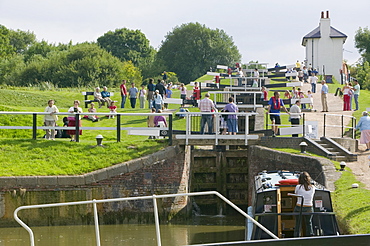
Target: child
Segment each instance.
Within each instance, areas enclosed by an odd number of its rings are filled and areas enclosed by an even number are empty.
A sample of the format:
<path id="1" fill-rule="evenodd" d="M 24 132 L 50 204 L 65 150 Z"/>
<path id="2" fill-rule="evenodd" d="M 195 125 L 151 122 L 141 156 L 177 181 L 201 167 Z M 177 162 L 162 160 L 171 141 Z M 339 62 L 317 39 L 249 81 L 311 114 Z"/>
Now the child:
<path id="1" fill-rule="evenodd" d="M 307 92 L 307 97 L 310 99 L 311 103 L 307 106 L 311 109 L 313 109 L 313 96 L 311 91 L 309 89 Z"/>
<path id="2" fill-rule="evenodd" d="M 117 106 L 115 106 L 115 102 L 113 101 L 112 100 L 110 107 L 109 106 L 110 112 L 111 113 L 117 113 L 116 108 L 117 110 Z M 115 118 L 114 115 L 109 115 L 109 119 L 112 118 L 114 119 Z"/>
<path id="3" fill-rule="evenodd" d="M 227 129 L 228 129 L 227 125 L 227 121 L 228 115 L 220 115 L 220 127 L 221 133 L 222 135 L 226 135 L 227 133 Z M 228 110 L 224 111 L 226 110 L 222 109 L 221 112 L 228 112 Z"/>
<path id="4" fill-rule="evenodd" d="M 172 96 L 171 84 L 170 83 L 167 87 L 166 92 L 166 98 L 171 98 Z M 168 103 L 164 103 L 164 108 L 167 109 L 168 107 Z"/>
<path id="5" fill-rule="evenodd" d="M 88 110 L 89 113 L 96 113 L 97 111 L 95 107 L 94 109 L 94 103 L 92 103 L 91 102 L 90 107 Z M 88 115 L 88 119 L 92 120 L 94 122 L 98 121 L 98 119 L 96 115 Z"/>
<path id="6" fill-rule="evenodd" d="M 284 94 L 284 98 L 287 99 L 291 99 L 292 96 L 291 95 L 289 91 L 290 90 L 286 90 Z"/>
<path id="7" fill-rule="evenodd" d="M 67 130 L 62 130 L 62 138 L 70 138 L 70 136 L 67 132 Z M 64 117 L 63 120 L 63 127 L 68 127 L 68 117 Z"/>
<path id="8" fill-rule="evenodd" d="M 298 98 L 300 99 L 305 98 L 305 96 L 303 92 L 302 90 L 301 92 L 301 88 L 298 88 Z M 303 103 L 301 103 L 301 107 L 302 109 L 306 109 L 306 105 Z"/>

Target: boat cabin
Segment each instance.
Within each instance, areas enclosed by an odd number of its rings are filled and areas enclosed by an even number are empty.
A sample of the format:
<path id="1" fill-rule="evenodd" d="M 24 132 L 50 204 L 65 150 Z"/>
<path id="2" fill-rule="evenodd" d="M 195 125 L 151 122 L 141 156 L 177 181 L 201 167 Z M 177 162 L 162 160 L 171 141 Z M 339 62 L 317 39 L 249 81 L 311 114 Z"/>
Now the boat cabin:
<path id="1" fill-rule="evenodd" d="M 253 207 L 254 217 L 256 220 L 280 238 L 289 238 L 294 237 L 294 229 L 296 225 L 296 217 L 300 216 L 299 220 L 302 222 L 302 216 L 312 214 L 310 213 L 293 213 L 298 198 L 294 196 L 295 188 L 298 183 L 299 172 L 279 171 L 270 172 L 264 171 L 255 176 L 255 190 L 253 199 L 254 203 Z M 314 209 L 312 221 L 313 232 L 315 236 L 334 235 L 339 235 L 339 230 L 333 209 L 330 195 L 330 191 L 326 190 L 323 186 L 313 181 L 315 188 L 315 192 L 313 204 Z M 271 239 L 269 235 L 254 225 L 251 240 L 266 239 Z M 302 223 L 301 235 L 304 235 L 305 229 L 304 223 Z"/>

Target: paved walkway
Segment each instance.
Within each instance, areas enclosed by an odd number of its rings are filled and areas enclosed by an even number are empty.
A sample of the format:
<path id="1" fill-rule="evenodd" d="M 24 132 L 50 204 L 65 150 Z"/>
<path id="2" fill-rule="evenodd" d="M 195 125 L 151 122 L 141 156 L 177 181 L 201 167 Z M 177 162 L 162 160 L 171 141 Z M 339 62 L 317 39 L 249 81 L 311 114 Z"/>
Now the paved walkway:
<path id="1" fill-rule="evenodd" d="M 367 189 L 370 189 L 370 169 L 369 165 L 370 161 L 368 158 L 370 157 L 370 151 L 365 152 L 366 146 L 359 144 L 359 149 L 356 153 L 358 156 L 358 162 L 348 162 L 347 166 L 352 169 L 352 171 L 359 181 L 365 184 Z M 328 106 L 329 110 L 326 124 L 331 125 L 341 125 L 341 117 L 331 116 L 329 114 L 348 115 L 352 115 L 352 111 L 342 111 L 343 107 L 343 102 L 341 98 L 333 95 L 335 94 L 328 94 Z M 321 84 L 317 84 L 317 92 L 313 94 L 314 105 L 314 109 L 316 109 L 316 112 L 311 112 L 305 113 L 306 119 L 311 121 L 318 121 L 319 127 L 318 126 L 319 136 L 323 136 L 324 113 L 320 112 L 322 110 L 321 101 Z M 341 128 L 327 127 L 326 132 L 326 137 L 341 137 Z M 305 93 L 309 90 L 311 90 L 311 84 L 304 84 L 302 89 Z M 348 125 L 350 122 L 350 117 L 344 117 L 344 125 Z"/>

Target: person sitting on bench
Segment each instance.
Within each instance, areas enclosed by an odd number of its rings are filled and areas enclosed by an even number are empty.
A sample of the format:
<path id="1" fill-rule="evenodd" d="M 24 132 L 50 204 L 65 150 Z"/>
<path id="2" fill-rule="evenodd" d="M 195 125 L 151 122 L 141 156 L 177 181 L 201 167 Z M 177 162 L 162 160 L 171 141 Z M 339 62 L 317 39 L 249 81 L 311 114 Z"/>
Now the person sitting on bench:
<path id="1" fill-rule="evenodd" d="M 100 89 L 99 87 L 96 87 L 94 94 L 94 98 L 97 102 L 98 100 L 99 106 L 100 109 L 102 105 L 103 105 L 104 101 L 104 100 L 101 94 Z"/>
<path id="2" fill-rule="evenodd" d="M 102 97 L 104 101 L 103 102 L 103 106 L 105 102 L 107 106 L 108 109 L 109 107 L 110 106 L 112 101 L 110 97 L 110 95 L 111 97 L 110 92 L 107 91 L 107 87 L 105 86 L 104 85 L 103 90 L 101 93 L 101 97 Z"/>

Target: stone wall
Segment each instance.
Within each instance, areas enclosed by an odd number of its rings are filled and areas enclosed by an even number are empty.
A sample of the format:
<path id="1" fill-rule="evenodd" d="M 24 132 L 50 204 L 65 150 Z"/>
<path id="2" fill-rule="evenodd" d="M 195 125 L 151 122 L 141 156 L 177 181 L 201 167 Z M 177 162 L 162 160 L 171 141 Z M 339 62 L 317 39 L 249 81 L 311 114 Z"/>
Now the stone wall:
<path id="1" fill-rule="evenodd" d="M 192 157 L 190 146 L 182 147 L 177 146 L 167 148 L 154 154 L 84 175 L 76 176 L 42 177 L 0 177 L 0 226 L 6 226 L 17 225 L 13 218 L 13 212 L 18 206 L 41 204 L 129 197 L 158 195 L 162 194 L 191 192 L 189 184 L 191 183 L 190 173 Z M 273 150 L 263 146 L 249 145 L 247 149 L 227 151 L 222 156 L 231 161 L 223 161 L 228 164 L 219 171 L 220 175 L 224 175 L 224 185 L 218 181 L 209 188 L 216 189 L 230 199 L 243 201 L 242 205 L 251 203 L 255 175 L 264 170 L 308 171 L 314 180 L 325 186 L 330 190 L 334 190 L 334 182 L 339 176 L 330 160 L 304 155 L 295 155 Z M 93 224 L 93 217 L 92 205 L 80 205 L 58 208 L 34 209 L 20 212 L 19 217 L 31 226 L 44 225 Z M 153 199 L 121 202 L 99 203 L 98 208 L 99 220 L 101 224 L 140 222 L 144 223 L 153 221 Z M 157 199 L 161 221 L 168 221 L 176 215 L 188 214 L 190 206 L 186 197 Z M 210 168 L 201 164 L 204 163 L 200 160 L 198 172 L 208 173 Z M 244 194 L 243 189 L 248 191 L 248 200 L 239 194 Z M 248 184 L 236 184 L 242 179 Z M 199 150 L 195 150 L 199 157 Z M 216 158 L 221 162 L 223 158 Z M 233 166 L 238 162 L 238 166 Z"/>
<path id="2" fill-rule="evenodd" d="M 184 158 L 189 155 L 190 148 L 168 147 L 166 149 L 145 157 L 140 158 L 84 175 L 72 176 L 28 177 L 1 177 L 0 206 L 0 226 L 16 224 L 13 218 L 13 211 L 19 206 L 40 204 L 116 198 L 123 197 L 146 196 L 155 194 L 182 193 L 189 192 L 189 172 L 190 158 Z M 52 225 L 75 224 L 87 224 L 92 223 L 92 205 L 79 205 L 59 208 L 34 209 L 20 212 L 20 217 L 30 225 Z M 134 221 L 139 222 L 153 221 L 153 199 L 125 202 L 115 202 L 98 204 L 99 220 L 102 224 L 110 224 Z M 182 196 L 177 198 L 158 199 L 159 211 L 163 219 L 167 219 L 185 208 L 188 200 Z"/>
<path id="3" fill-rule="evenodd" d="M 307 171 L 314 180 L 323 185 L 330 190 L 334 190 L 334 181 L 338 179 L 340 175 L 336 170 L 332 162 L 325 158 L 313 157 L 305 155 L 297 155 L 274 150 L 264 147 L 255 145 L 253 146 L 249 146 L 248 151 L 248 162 L 249 170 L 248 175 L 249 187 L 254 187 L 254 177 L 260 172 L 264 170 L 272 171 L 275 170 L 302 171 Z M 249 205 L 251 205 L 251 197 L 253 190 L 249 188 Z"/>

